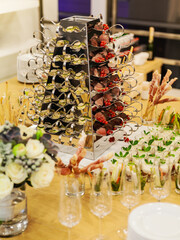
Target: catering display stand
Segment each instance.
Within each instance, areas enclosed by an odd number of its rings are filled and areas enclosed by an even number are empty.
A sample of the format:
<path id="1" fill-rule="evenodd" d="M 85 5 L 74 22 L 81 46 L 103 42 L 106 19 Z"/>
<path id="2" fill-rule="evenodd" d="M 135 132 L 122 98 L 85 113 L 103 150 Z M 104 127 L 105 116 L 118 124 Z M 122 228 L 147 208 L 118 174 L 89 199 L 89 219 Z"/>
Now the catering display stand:
<path id="1" fill-rule="evenodd" d="M 95 159 L 119 139 L 125 138 L 139 127 L 134 120 L 137 114 L 142 108 L 140 102 L 138 109 L 133 105 L 138 103 L 128 95 L 137 83 L 133 76 L 135 70 L 132 65 L 133 54 L 120 55 L 120 47 L 114 43 L 115 40 L 111 34 L 111 29 L 107 25 L 103 25 L 100 18 L 76 16 L 63 19 L 59 24 L 56 24 L 56 37 L 51 39 L 46 39 L 36 46 L 36 50 L 43 54 L 43 66 L 39 69 L 34 69 L 40 81 L 40 85 L 35 88 L 34 100 L 34 104 L 36 115 L 29 117 L 47 132 L 54 135 L 54 140 L 61 144 L 60 148 L 62 152 L 74 153 L 76 150 L 76 144 L 83 130 L 87 135 L 86 147 L 87 149 L 87 158 L 91 159 Z M 123 28 L 120 24 L 120 31 L 119 38 L 123 33 Z M 129 134 L 123 130 L 125 126 L 129 129 Z M 132 122 L 135 123 L 132 128 Z M 41 24 L 45 30 L 43 23 Z"/>

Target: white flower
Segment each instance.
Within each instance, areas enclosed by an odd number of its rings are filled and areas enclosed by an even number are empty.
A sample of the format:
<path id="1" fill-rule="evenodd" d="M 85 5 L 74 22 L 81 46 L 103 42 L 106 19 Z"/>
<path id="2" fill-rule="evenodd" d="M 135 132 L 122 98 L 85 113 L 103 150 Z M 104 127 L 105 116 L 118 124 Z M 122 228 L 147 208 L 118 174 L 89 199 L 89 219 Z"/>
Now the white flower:
<path id="1" fill-rule="evenodd" d="M 33 172 L 30 179 L 32 186 L 35 188 L 48 187 L 51 182 L 54 176 L 54 168 L 52 168 L 52 165 L 48 163 L 43 163 L 39 170 L 37 172 Z"/>
<path id="2" fill-rule="evenodd" d="M 2 199 L 10 194 L 13 188 L 13 182 L 10 181 L 9 177 L 4 174 L 0 173 L 0 199 Z"/>
<path id="3" fill-rule="evenodd" d="M 39 141 L 35 139 L 32 139 L 28 140 L 28 141 L 26 145 L 26 150 L 27 150 L 26 154 L 28 158 L 38 158 L 38 156 L 42 154 L 44 150 L 44 145 Z"/>
<path id="4" fill-rule="evenodd" d="M 44 154 L 44 156 L 46 160 L 52 167 L 53 169 L 55 166 L 55 162 L 48 154 Z"/>
<path id="5" fill-rule="evenodd" d="M 18 125 L 18 126 L 20 130 L 20 132 L 22 139 L 26 139 L 32 137 L 36 132 L 36 130 L 32 128 L 28 127 L 27 127 L 24 125 Z"/>
<path id="6" fill-rule="evenodd" d="M 21 165 L 14 162 L 13 162 L 9 164 L 8 164 L 5 171 L 7 176 L 11 179 L 13 183 L 18 184 L 23 182 L 27 177 L 27 173 L 25 169 Z"/>

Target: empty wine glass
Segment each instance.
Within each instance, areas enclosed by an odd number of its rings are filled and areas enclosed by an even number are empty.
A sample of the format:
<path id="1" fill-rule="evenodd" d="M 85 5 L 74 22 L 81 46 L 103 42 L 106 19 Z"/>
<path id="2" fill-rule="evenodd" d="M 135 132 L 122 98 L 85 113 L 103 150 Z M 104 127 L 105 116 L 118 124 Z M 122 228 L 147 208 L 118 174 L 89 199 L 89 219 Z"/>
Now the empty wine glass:
<path id="1" fill-rule="evenodd" d="M 160 159 L 162 160 L 156 160 L 153 165 L 152 170 L 151 178 L 149 190 L 151 195 L 157 199 L 160 203 L 160 200 L 165 198 L 170 194 L 171 188 L 171 165 L 164 160 Z"/>
<path id="2" fill-rule="evenodd" d="M 133 207 L 139 203 L 141 194 L 141 187 L 140 174 L 140 170 L 139 165 L 133 162 L 125 162 L 123 168 L 121 180 L 121 184 L 122 194 L 121 202 L 124 206 L 128 208 L 129 212 L 128 215 Z M 118 230 L 118 234 L 121 239 L 126 239 L 127 237 L 127 228 L 121 228 Z"/>
<path id="3" fill-rule="evenodd" d="M 90 195 L 90 209 L 93 214 L 99 218 L 99 232 L 98 236 L 96 236 L 92 239 L 98 240 L 102 240 L 106 239 L 104 235 L 102 233 L 102 219 L 112 211 L 112 199 L 111 190 L 110 177 L 109 173 L 99 169 L 97 169 L 93 172 L 92 177 L 92 187 Z"/>
<path id="4" fill-rule="evenodd" d="M 70 240 L 70 236 L 71 228 L 76 225 L 79 224 L 81 217 L 81 204 L 79 190 L 79 185 L 78 180 L 72 177 L 69 180 L 69 176 L 61 176 L 60 187 L 60 200 L 59 211 L 58 215 L 60 223 L 65 226 L 68 227 L 68 240 Z M 67 194 L 67 192 L 71 192 L 72 193 L 71 195 Z"/>

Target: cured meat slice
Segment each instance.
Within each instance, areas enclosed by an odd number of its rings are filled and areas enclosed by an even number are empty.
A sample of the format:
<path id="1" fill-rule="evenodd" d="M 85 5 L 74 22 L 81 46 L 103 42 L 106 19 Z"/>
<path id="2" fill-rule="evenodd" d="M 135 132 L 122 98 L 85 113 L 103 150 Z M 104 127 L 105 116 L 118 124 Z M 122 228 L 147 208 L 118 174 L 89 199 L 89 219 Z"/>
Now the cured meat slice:
<path id="1" fill-rule="evenodd" d="M 98 106 L 103 106 L 103 97 L 99 98 L 99 99 L 95 101 L 95 104 Z"/>
<path id="2" fill-rule="evenodd" d="M 113 87 L 115 88 L 111 89 L 111 94 L 114 96 L 118 97 L 120 94 L 120 89 L 117 87 Z"/>
<path id="3" fill-rule="evenodd" d="M 109 35 L 107 34 L 103 34 L 105 33 L 101 34 L 99 37 L 99 39 L 102 43 L 102 41 L 106 43 L 106 44 L 109 43 Z"/>
<path id="4" fill-rule="evenodd" d="M 94 90 L 97 91 L 104 89 L 104 85 L 102 83 L 98 83 L 94 86 Z"/>
<path id="5" fill-rule="evenodd" d="M 103 30 L 103 23 L 101 22 L 97 22 L 99 23 L 95 24 L 94 29 L 101 31 Z"/>
<path id="6" fill-rule="evenodd" d="M 109 93 L 105 93 L 104 95 L 104 99 L 105 101 L 109 100 L 111 102 L 113 99 L 112 94 L 108 92 Z"/>
<path id="7" fill-rule="evenodd" d="M 98 35 L 94 34 L 92 38 L 90 40 L 91 45 L 95 47 L 98 47 L 100 43 L 100 38 L 99 40 Z"/>

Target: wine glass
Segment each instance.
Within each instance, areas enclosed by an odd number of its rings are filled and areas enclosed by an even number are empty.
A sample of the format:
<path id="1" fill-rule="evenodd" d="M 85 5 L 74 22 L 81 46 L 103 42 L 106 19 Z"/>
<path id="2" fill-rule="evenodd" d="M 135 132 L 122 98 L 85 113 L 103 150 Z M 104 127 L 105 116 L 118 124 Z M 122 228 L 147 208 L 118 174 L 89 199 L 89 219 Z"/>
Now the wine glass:
<path id="1" fill-rule="evenodd" d="M 149 190 L 151 195 L 154 197 L 160 202 L 160 200 L 165 198 L 170 194 L 171 188 L 171 164 L 167 163 L 166 161 L 161 159 L 162 160 L 156 160 L 153 165 L 152 170 L 151 178 Z"/>
<path id="2" fill-rule="evenodd" d="M 132 208 L 140 202 L 141 190 L 140 170 L 139 165 L 133 162 L 125 162 L 123 168 L 121 180 L 121 185 L 122 195 L 121 202 L 124 206 L 128 208 L 129 212 L 128 213 L 128 216 Z M 118 230 L 118 234 L 121 239 L 126 239 L 128 231 L 127 228 L 121 228 Z"/>
<path id="3" fill-rule="evenodd" d="M 109 172 L 105 172 L 105 171 L 100 169 L 96 169 L 92 174 L 92 187 L 90 195 L 90 209 L 93 214 L 99 218 L 99 235 L 92 239 L 98 240 L 102 240 L 106 239 L 104 235 L 102 233 L 102 218 L 103 218 L 109 214 L 112 210 L 112 199 L 111 190 L 110 177 Z"/>
<path id="4" fill-rule="evenodd" d="M 61 177 L 60 186 L 60 200 L 59 211 L 58 215 L 60 223 L 65 226 L 68 227 L 68 240 L 70 240 L 70 236 L 71 228 L 76 225 L 79 224 L 81 217 L 81 204 L 79 190 L 79 184 L 77 179 L 72 177 L 70 179 L 69 176 L 63 176 Z M 73 194 L 67 194 L 67 192 L 71 192 Z"/>

